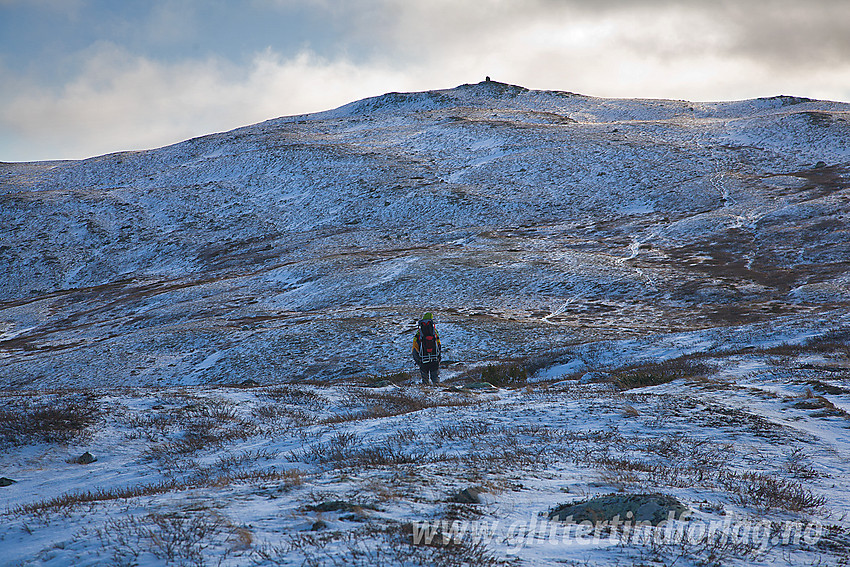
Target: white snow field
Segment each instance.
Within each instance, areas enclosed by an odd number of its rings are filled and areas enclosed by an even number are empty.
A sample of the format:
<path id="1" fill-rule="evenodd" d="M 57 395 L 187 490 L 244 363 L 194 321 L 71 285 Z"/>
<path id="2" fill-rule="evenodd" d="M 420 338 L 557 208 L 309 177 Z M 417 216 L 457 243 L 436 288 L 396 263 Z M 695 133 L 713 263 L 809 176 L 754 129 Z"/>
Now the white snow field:
<path id="1" fill-rule="evenodd" d="M 371 567 L 419 565 L 849 565 L 850 549 L 850 104 L 781 96 L 733 103 L 602 99 L 488 81 L 441 91 L 387 94 L 316 114 L 287 117 L 150 151 L 118 153 L 75 162 L 0 163 L 0 565 L 367 565 Z M 441 386 L 420 387 L 409 353 L 416 317 L 432 310 L 445 346 Z M 549 517 L 571 503 L 594 510 L 592 519 Z"/>

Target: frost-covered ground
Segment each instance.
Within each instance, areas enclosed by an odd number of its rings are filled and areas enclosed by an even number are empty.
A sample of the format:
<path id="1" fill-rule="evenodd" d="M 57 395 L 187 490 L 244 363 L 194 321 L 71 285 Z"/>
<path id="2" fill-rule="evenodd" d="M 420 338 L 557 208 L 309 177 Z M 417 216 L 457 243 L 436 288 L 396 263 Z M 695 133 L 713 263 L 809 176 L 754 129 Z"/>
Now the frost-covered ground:
<path id="1" fill-rule="evenodd" d="M 384 95 L 323 113 L 280 119 L 155 150 L 104 156 L 77 162 L 0 164 L 0 466 L 2 521 L 0 544 L 4 564 L 412 565 L 563 564 L 842 564 L 848 553 L 850 400 L 848 336 L 850 104 L 784 97 L 725 103 L 601 99 L 487 82 L 444 91 Z M 673 536 L 650 544 L 606 527 L 595 537 L 564 537 L 565 524 L 545 522 L 554 506 L 608 493 L 668 495 L 688 507 L 691 517 L 668 524 Z M 414 318 L 425 309 L 435 313 L 444 343 L 446 388 L 421 389 L 406 372 Z M 463 489 L 481 490 L 481 504 L 453 502 Z M 462 387 L 480 381 L 482 374 L 501 386 L 494 391 Z M 736 533 L 719 541 L 700 538 L 700 529 Z M 87 450 L 98 459 L 88 464 L 73 462 Z"/>
<path id="2" fill-rule="evenodd" d="M 496 390 L 481 390 L 458 378 L 451 387 L 359 383 L 301 384 L 255 387 L 188 387 L 67 390 L 5 396 L 3 474 L 18 481 L 2 490 L 5 507 L 0 545 L 8 565 L 589 565 L 841 565 L 850 557 L 847 512 L 850 508 L 850 406 L 848 336 L 833 334 L 789 344 L 638 366 L 605 366 L 594 372 L 560 375 L 551 368 Z M 689 511 L 653 531 L 659 542 L 609 527 L 577 536 L 566 523 L 547 521 L 545 514 L 558 505 L 609 493 L 660 494 L 676 497 Z M 480 503 L 456 502 L 459 492 L 480 489 Z M 56 412 L 78 418 L 77 428 L 58 426 Z M 73 462 L 87 450 L 97 459 L 88 465 Z"/>

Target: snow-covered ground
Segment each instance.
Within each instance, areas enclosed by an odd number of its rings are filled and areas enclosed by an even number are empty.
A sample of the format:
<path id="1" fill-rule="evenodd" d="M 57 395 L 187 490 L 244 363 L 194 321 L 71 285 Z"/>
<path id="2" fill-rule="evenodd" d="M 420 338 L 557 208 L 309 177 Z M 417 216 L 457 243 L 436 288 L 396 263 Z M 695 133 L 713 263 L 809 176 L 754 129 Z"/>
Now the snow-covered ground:
<path id="1" fill-rule="evenodd" d="M 444 388 L 389 384 L 375 388 L 365 383 L 284 385 L 246 388 L 203 386 L 46 392 L 28 396 L 23 410 L 20 395 L 5 394 L 6 434 L 20 421 L 11 416 L 37 413 L 40 406 L 91 418 L 86 426 L 69 436 L 35 427 L 4 449 L 2 473 L 18 482 L 2 489 L 5 507 L 0 545 L 8 565 L 367 565 L 482 565 L 516 561 L 521 565 L 583 564 L 774 565 L 842 564 L 850 552 L 847 517 L 850 506 L 850 393 L 846 379 L 849 363 L 845 336 L 833 335 L 794 346 L 775 346 L 638 367 L 607 367 L 606 372 L 560 375 L 544 369 L 527 382 L 491 391 L 463 387 L 461 379 Z M 547 521 L 545 514 L 558 505 L 608 493 L 663 494 L 675 497 L 690 510 L 661 528 L 654 543 L 620 531 L 576 536 L 565 523 Z M 482 490 L 478 504 L 453 502 L 460 491 Z M 628 377 L 667 376 L 656 385 L 632 387 Z M 88 465 L 73 462 L 86 451 L 98 459 Z"/>
<path id="2" fill-rule="evenodd" d="M 413 565 L 562 564 L 840 564 L 850 551 L 847 535 L 850 404 L 848 337 L 850 104 L 785 97 L 721 103 L 602 99 L 487 82 L 444 91 L 389 94 L 313 115 L 288 117 L 151 151 L 114 154 L 77 162 L 0 163 L 0 476 L 17 481 L 0 488 L 0 549 L 7 564 Z M 653 544 L 611 535 L 611 525 L 596 537 L 571 538 L 545 514 L 559 504 L 614 492 L 673 495 L 690 508 L 691 518 L 669 524 L 674 537 Z M 407 374 L 413 321 L 424 310 L 434 311 L 446 349 L 443 374 L 451 387 L 422 390 Z M 490 363 L 492 372 L 523 370 L 495 391 L 460 387 L 477 381 Z M 455 520 L 458 542 L 447 546 L 428 529 Z M 698 531 L 725 525 L 739 536 L 707 542 Z M 481 488 L 480 504 L 452 502 L 459 490 Z M 98 459 L 89 465 L 73 462 L 87 450 Z M 430 533 L 432 545 L 413 545 L 414 536 Z"/>

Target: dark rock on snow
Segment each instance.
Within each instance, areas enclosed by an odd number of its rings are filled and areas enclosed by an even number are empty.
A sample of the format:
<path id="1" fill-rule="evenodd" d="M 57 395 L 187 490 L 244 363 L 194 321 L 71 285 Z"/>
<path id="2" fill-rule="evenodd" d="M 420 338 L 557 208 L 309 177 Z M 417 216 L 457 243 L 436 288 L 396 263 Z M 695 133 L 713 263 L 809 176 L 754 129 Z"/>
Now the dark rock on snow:
<path id="1" fill-rule="evenodd" d="M 93 455 L 87 451 L 72 461 L 75 462 L 73 463 L 84 465 L 90 464 L 98 460 Z"/>

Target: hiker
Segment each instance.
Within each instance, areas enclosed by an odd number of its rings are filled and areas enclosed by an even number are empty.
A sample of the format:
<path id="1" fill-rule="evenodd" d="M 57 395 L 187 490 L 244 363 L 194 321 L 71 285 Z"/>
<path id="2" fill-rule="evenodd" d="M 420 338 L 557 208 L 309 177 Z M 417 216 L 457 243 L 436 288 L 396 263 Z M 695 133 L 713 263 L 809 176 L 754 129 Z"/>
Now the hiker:
<path id="1" fill-rule="evenodd" d="M 441 346 L 439 337 L 436 330 L 432 313 L 426 311 L 418 323 L 418 328 L 412 345 L 412 355 L 420 370 L 423 384 L 428 384 L 430 379 L 433 384 L 439 383 L 439 366 L 441 359 Z"/>

